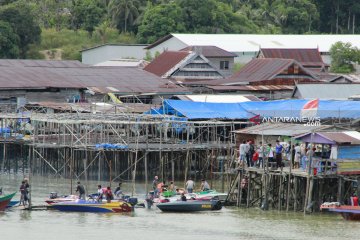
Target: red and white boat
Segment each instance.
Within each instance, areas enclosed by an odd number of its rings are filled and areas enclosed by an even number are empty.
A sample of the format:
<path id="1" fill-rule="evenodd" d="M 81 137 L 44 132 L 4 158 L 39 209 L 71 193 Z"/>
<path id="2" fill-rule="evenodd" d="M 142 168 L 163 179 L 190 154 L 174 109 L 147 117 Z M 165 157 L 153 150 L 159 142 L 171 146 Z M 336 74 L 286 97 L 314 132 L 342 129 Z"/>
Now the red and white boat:
<path id="1" fill-rule="evenodd" d="M 57 193 L 52 192 L 51 194 L 50 192 L 50 197 L 44 201 L 50 205 L 57 203 L 66 202 L 70 202 L 75 201 L 79 199 L 78 196 L 74 195 L 58 196 Z"/>
<path id="2" fill-rule="evenodd" d="M 322 210 L 326 210 L 332 212 L 336 212 L 340 214 L 346 220 L 360 220 L 360 206 L 356 205 L 355 206 L 347 205 L 341 205 L 340 203 L 336 202 L 326 202 L 322 204 L 320 208 Z"/>

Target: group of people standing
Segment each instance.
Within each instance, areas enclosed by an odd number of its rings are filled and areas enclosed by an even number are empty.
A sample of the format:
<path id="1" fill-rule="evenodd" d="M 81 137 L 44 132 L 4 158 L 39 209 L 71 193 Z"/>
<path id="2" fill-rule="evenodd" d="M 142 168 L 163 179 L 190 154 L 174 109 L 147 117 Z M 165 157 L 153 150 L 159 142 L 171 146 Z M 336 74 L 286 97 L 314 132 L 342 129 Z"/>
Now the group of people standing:
<path id="1" fill-rule="evenodd" d="M 239 151 L 239 162 L 241 165 L 246 164 L 247 167 L 256 167 L 261 168 L 265 166 L 266 159 L 268 163 L 275 163 L 276 168 L 281 168 L 284 166 L 283 159 L 283 155 L 286 160 L 292 161 L 293 168 L 299 168 L 301 159 L 304 155 L 308 157 L 314 153 L 314 149 L 310 147 L 306 148 L 304 144 L 299 145 L 298 143 L 291 145 L 291 141 L 282 145 L 277 139 L 274 148 L 271 143 L 264 144 L 260 141 L 258 145 L 255 145 L 254 141 L 250 140 L 244 141 L 240 144 Z"/>
<path id="2" fill-rule="evenodd" d="M 166 185 L 166 182 L 164 181 L 159 181 L 159 180 L 158 176 L 155 176 L 152 183 L 152 187 L 154 192 L 154 195 L 157 196 L 164 191 L 179 192 L 180 188 L 176 187 L 173 181 L 170 181 L 170 185 Z M 187 181 L 185 184 L 185 189 L 187 193 L 193 193 L 193 192 L 195 188 L 195 182 L 190 178 L 189 177 Z M 201 180 L 200 191 L 206 191 L 210 190 L 210 186 L 206 180 L 204 179 Z"/>
<path id="3" fill-rule="evenodd" d="M 96 200 L 99 201 L 101 201 L 104 196 L 108 203 L 109 202 L 114 199 L 114 195 L 112 191 L 110 186 L 104 188 L 103 189 L 101 185 L 98 185 L 97 190 L 97 196 Z M 80 193 L 79 194 L 79 199 L 85 200 L 85 187 L 79 182 L 77 182 L 76 192 Z M 115 190 L 115 196 L 119 197 L 120 194 L 122 194 L 121 187 L 122 184 L 121 181 Z"/>

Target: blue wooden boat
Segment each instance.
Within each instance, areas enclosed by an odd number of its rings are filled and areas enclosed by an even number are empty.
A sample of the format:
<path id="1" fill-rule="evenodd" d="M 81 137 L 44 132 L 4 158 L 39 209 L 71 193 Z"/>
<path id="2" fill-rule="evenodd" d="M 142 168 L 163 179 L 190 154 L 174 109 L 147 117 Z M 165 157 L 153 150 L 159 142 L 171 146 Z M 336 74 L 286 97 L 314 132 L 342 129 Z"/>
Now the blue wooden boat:
<path id="1" fill-rule="evenodd" d="M 178 201 L 162 203 L 157 204 L 157 206 L 161 211 L 168 212 L 189 212 L 204 211 L 221 210 L 222 206 L 221 202 L 220 201 L 212 200 L 190 200 L 186 201 Z"/>
<path id="2" fill-rule="evenodd" d="M 122 213 L 129 212 L 133 211 L 133 208 L 130 203 L 129 203 L 122 201 L 107 203 L 98 202 L 94 201 L 76 200 L 77 201 L 65 202 L 55 203 L 51 205 L 54 209 L 61 211 L 72 212 L 87 212 L 108 213 Z"/>
<path id="3" fill-rule="evenodd" d="M 8 205 L 7 204 L 7 208 L 10 208 L 15 206 L 19 204 L 20 201 L 19 201 L 13 200 L 15 201 L 10 201 Z"/>

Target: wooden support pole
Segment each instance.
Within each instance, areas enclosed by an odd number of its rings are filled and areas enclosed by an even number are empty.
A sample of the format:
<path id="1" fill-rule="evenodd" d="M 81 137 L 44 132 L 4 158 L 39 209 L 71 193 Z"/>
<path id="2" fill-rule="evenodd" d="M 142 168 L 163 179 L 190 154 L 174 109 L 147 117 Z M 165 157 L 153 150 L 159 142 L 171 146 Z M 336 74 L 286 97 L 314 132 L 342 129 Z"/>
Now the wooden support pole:
<path id="1" fill-rule="evenodd" d="M 247 189 L 247 208 L 251 207 L 250 206 L 250 194 L 251 190 L 250 192 L 251 189 L 250 189 L 252 181 L 251 183 L 252 178 L 251 173 L 252 172 L 247 173 L 249 174 L 248 178 Z"/>
<path id="2" fill-rule="evenodd" d="M 303 209 L 305 215 L 306 212 L 307 204 L 308 204 L 307 202 L 309 194 L 310 180 L 310 176 L 307 176 L 306 181 L 306 189 L 304 203 Z"/>
<path id="3" fill-rule="evenodd" d="M 145 174 L 145 192 L 148 193 L 148 164 L 147 160 L 148 152 L 149 151 L 145 150 L 144 161 L 144 166 L 145 170 L 144 168 Z"/>
<path id="4" fill-rule="evenodd" d="M 338 187 L 337 198 L 337 202 L 340 202 L 338 203 L 343 204 L 343 200 L 342 196 L 343 190 L 343 179 L 340 175 L 338 178 Z"/>
<path id="5" fill-rule="evenodd" d="M 243 169 L 241 169 L 239 174 L 238 187 L 238 191 L 237 206 L 239 207 L 241 206 L 242 196 L 242 189 L 241 185 L 243 176 Z"/>
<path id="6" fill-rule="evenodd" d="M 281 208 L 281 198 L 283 187 L 283 182 L 282 184 L 283 178 L 283 177 L 281 174 L 279 177 L 279 185 L 278 200 L 278 209 L 280 212 Z"/>

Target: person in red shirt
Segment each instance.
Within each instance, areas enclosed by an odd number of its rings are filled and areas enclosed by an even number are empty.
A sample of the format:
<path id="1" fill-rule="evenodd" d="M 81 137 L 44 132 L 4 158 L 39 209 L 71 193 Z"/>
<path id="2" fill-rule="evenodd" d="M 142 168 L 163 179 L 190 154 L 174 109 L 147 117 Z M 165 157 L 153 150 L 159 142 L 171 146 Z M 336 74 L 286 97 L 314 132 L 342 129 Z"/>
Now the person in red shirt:
<path id="1" fill-rule="evenodd" d="M 107 203 L 110 203 L 113 198 L 113 194 L 110 187 L 108 186 L 105 193 L 105 198 L 106 196 Z"/>

